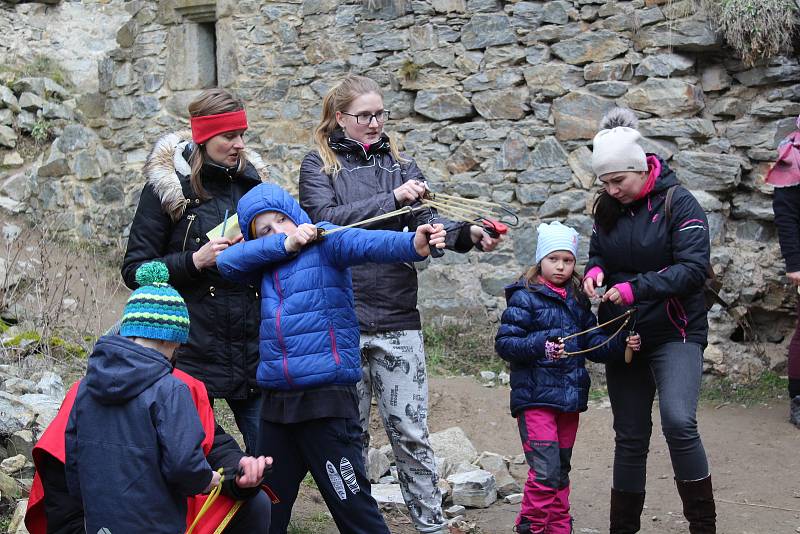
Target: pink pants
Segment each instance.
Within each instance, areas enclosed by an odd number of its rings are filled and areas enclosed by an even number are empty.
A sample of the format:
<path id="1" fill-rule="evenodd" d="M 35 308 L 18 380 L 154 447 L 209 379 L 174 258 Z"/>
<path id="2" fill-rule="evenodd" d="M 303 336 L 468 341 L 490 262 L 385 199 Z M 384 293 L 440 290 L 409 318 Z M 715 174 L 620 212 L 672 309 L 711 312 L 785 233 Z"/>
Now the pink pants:
<path id="1" fill-rule="evenodd" d="M 524 533 L 570 534 L 571 524 L 569 498 L 570 487 L 569 476 L 572 449 L 575 441 L 580 414 L 574 412 L 566 413 L 547 408 L 531 408 L 520 413 L 517 418 L 520 433 L 527 462 L 530 468 L 524 490 L 520 513 L 516 521 L 517 532 Z"/>

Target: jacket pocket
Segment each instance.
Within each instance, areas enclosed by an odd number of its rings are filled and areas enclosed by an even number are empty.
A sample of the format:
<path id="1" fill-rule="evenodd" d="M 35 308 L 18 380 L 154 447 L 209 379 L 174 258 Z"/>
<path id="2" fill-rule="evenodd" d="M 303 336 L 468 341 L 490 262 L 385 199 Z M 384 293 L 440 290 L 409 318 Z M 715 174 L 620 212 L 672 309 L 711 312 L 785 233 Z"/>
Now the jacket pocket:
<path id="1" fill-rule="evenodd" d="M 335 362 L 338 367 L 341 363 L 341 359 L 338 350 L 336 340 L 335 331 L 331 322 L 329 320 L 328 326 L 328 330 L 330 341 L 331 347 L 331 351 Z"/>

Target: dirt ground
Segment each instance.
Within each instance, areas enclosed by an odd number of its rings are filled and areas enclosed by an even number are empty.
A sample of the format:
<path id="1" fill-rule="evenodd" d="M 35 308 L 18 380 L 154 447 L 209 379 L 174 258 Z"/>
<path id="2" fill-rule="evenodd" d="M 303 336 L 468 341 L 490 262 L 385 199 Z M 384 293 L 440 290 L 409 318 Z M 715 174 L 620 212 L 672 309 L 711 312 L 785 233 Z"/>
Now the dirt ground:
<path id="1" fill-rule="evenodd" d="M 726 534 L 800 533 L 800 432 L 787 422 L 787 402 L 752 406 L 703 404 L 699 410 L 698 417 L 702 437 L 710 460 L 717 501 L 718 532 Z M 508 410 L 509 389 L 505 386 L 486 388 L 470 377 L 435 378 L 431 379 L 430 429 L 434 432 L 453 426 L 461 426 L 478 450 L 513 456 L 522 452 L 515 423 Z M 613 450 L 612 416 L 608 403 L 601 400 L 594 403 L 582 417 L 573 457 L 572 486 L 572 508 L 576 533 L 606 533 Z M 674 485 L 669 457 L 655 410 L 654 430 L 648 467 L 648 491 L 643 519 L 642 533 L 687 533 L 688 529 Z M 304 486 L 293 516 L 296 532 L 337 533 L 315 488 Z M 466 520 L 476 523 L 482 534 L 511 533 L 519 505 L 496 504 L 487 509 L 467 509 Z M 403 510 L 385 513 L 392 533 L 411 534 L 415 532 Z M 373 443 L 379 446 L 386 443 L 386 437 L 377 420 L 372 419 Z M 522 483 L 526 475 L 526 466 L 512 465 L 512 474 Z M 729 503 L 722 501 L 744 502 L 794 510 L 790 511 Z"/>

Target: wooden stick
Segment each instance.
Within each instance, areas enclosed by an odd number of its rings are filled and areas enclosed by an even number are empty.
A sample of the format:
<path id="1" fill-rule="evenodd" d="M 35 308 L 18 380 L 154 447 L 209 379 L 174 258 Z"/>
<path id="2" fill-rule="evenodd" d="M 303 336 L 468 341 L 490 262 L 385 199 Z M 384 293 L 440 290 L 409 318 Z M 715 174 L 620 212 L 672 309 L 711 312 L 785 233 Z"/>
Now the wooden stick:
<path id="1" fill-rule="evenodd" d="M 800 509 L 795 509 L 776 506 L 770 505 L 742 502 L 728 500 L 716 497 L 714 501 L 729 504 L 763 508 L 798 513 L 800 513 Z"/>

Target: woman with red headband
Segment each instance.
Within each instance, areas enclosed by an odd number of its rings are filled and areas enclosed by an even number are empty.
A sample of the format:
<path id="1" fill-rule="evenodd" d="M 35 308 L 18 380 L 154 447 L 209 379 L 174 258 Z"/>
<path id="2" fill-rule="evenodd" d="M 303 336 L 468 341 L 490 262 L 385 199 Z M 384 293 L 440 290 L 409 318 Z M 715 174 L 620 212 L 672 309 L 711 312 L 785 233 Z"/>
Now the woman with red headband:
<path id="1" fill-rule="evenodd" d="M 216 256 L 241 238 L 241 234 L 230 239 L 221 235 L 208 237 L 207 233 L 234 214 L 240 197 L 267 177 L 266 166 L 258 155 L 245 149 L 243 135 L 248 126 L 243 104 L 222 88 L 203 91 L 188 107 L 192 130 L 168 134 L 157 141 L 144 167 L 145 181 L 131 229 L 121 271 L 126 285 L 132 289 L 136 288 L 135 271 L 143 263 L 157 259 L 166 264 L 170 272 L 170 281 L 186 301 L 192 321 L 188 342 L 176 351 L 177 367 L 204 382 L 210 398 L 224 398 L 232 410 L 249 454 L 253 451 L 258 432 L 258 414 L 260 403 L 255 377 L 258 354 L 259 301 L 256 287 L 227 282 L 216 269 Z"/>

